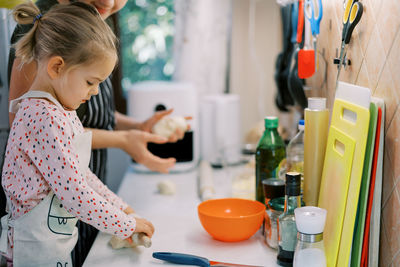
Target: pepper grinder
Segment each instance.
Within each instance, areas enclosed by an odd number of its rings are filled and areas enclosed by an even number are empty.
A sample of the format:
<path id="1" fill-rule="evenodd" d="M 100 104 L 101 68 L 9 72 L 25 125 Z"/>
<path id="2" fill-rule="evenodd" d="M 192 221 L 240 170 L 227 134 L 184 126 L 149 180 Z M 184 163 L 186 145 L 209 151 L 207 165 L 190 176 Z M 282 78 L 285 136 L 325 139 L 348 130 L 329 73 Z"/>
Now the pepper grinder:
<path id="1" fill-rule="evenodd" d="M 307 206 L 299 208 L 294 209 L 296 225 L 298 232 L 298 240 L 295 251 L 293 265 L 295 267 L 305 266 L 310 267 L 326 267 L 326 261 L 323 237 L 323 231 L 324 229 L 327 211 L 324 209 L 312 206 Z"/>

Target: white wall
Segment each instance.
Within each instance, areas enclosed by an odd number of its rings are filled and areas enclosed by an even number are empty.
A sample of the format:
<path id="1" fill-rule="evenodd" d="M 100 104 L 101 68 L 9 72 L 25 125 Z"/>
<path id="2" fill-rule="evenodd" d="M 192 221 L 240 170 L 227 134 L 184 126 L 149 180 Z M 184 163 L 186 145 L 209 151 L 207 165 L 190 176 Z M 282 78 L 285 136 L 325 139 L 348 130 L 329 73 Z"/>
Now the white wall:
<path id="1" fill-rule="evenodd" d="M 176 14 L 175 21 L 174 48 L 174 56 L 175 72 L 173 76 L 173 80 L 180 81 L 191 82 L 196 88 L 200 96 L 211 94 L 223 93 L 226 88 L 227 65 L 228 51 L 227 47 L 230 31 L 232 0 L 175 0 L 175 10 Z"/>
<path id="2" fill-rule="evenodd" d="M 278 115 L 278 111 L 274 103 L 275 94 L 277 89 L 273 78 L 275 62 L 277 56 L 282 48 L 282 35 L 280 14 L 280 10 L 275 0 L 233 0 L 231 57 L 230 86 L 230 91 L 240 95 L 241 99 L 241 110 L 242 136 L 259 121 L 263 119 L 266 115 Z"/>

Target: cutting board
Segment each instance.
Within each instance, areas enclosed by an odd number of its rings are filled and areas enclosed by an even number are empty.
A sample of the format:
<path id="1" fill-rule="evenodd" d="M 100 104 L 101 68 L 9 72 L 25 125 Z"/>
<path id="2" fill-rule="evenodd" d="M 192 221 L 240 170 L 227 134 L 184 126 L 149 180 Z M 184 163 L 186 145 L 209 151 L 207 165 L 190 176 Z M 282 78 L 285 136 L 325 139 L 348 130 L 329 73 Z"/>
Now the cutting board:
<path id="1" fill-rule="evenodd" d="M 379 250 L 380 232 L 381 210 L 382 189 L 383 167 L 384 138 L 385 134 L 384 132 L 385 126 L 384 124 L 385 120 L 385 105 L 383 99 L 373 98 L 372 100 L 377 104 L 381 112 L 381 118 L 380 133 L 377 163 L 375 182 L 374 195 L 371 214 L 371 218 L 369 238 L 369 254 L 368 258 L 369 266 L 379 266 L 379 253 L 377 253 Z"/>
<path id="2" fill-rule="evenodd" d="M 370 105 L 370 119 L 368 135 L 362 176 L 360 192 L 359 201 L 356 219 L 354 236 L 353 241 L 351 259 L 351 267 L 356 267 L 360 266 L 361 261 L 361 257 L 363 245 L 364 231 L 365 227 L 367 206 L 368 200 L 371 177 L 372 164 L 373 160 L 375 143 L 376 131 L 378 115 L 378 108 L 376 104 L 372 102 Z"/>
<path id="3" fill-rule="evenodd" d="M 335 262 L 339 248 L 347 198 L 354 155 L 356 140 L 335 127 L 331 126 L 329 130 L 325 158 L 321 184 L 319 202 L 319 206 L 324 208 L 328 211 L 326 221 L 324 232 L 324 236 L 325 248 L 327 260 L 329 266 L 336 266 L 329 264 Z"/>
<path id="4" fill-rule="evenodd" d="M 371 94 L 369 89 L 341 82 L 339 82 L 336 94 L 332 113 L 331 124 L 329 131 L 320 191 L 318 206 L 328 210 L 326 224 L 324 231 L 324 237 L 328 267 L 333 266 L 348 266 L 350 257 L 354 227 L 356 216 L 366 146 L 368 134 L 369 120 L 369 111 Z"/>
<path id="5" fill-rule="evenodd" d="M 368 199 L 366 215 L 365 222 L 365 226 L 363 238 L 362 243 L 362 254 L 361 258 L 360 267 L 364 267 L 368 266 L 369 241 L 370 236 L 369 231 L 370 233 L 371 219 L 371 213 L 374 199 L 375 185 L 377 170 L 379 148 L 381 119 L 382 112 L 380 107 L 378 110 L 378 116 L 376 136 L 372 168 L 370 182 L 369 194 Z"/>

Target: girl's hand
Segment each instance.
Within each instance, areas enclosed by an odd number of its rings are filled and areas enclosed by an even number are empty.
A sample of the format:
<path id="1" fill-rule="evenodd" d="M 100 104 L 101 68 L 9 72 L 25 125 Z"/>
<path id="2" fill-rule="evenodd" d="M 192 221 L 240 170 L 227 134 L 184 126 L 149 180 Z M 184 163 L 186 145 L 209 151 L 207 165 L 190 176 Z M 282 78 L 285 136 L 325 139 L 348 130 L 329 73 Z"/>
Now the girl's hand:
<path id="1" fill-rule="evenodd" d="M 149 238 L 151 238 L 154 232 L 154 228 L 153 224 L 145 219 L 141 218 L 135 218 L 136 220 L 136 226 L 135 233 L 142 233 L 146 234 Z"/>
<path id="2" fill-rule="evenodd" d="M 129 205 L 124 211 L 125 213 L 129 215 L 130 214 L 132 214 L 136 212 L 132 209 L 134 208 L 131 208 Z"/>

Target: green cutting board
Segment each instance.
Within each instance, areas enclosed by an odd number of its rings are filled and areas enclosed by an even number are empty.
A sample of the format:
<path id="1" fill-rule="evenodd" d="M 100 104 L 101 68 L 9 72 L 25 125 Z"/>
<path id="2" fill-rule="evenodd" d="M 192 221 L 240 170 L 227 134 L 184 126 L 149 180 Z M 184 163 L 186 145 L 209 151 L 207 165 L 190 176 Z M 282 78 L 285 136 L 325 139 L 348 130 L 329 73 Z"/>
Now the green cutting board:
<path id="1" fill-rule="evenodd" d="M 353 238 L 351 260 L 351 267 L 356 267 L 360 266 L 361 260 L 362 248 L 364 231 L 365 227 L 365 221 L 369 189 L 371 174 L 372 164 L 375 141 L 378 112 L 377 104 L 371 102 L 370 107 L 370 122 L 369 126 L 367 143 L 366 147 L 364 163 L 362 175 L 361 185 L 359 198 L 359 202 L 358 206 Z"/>

